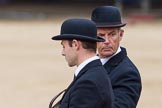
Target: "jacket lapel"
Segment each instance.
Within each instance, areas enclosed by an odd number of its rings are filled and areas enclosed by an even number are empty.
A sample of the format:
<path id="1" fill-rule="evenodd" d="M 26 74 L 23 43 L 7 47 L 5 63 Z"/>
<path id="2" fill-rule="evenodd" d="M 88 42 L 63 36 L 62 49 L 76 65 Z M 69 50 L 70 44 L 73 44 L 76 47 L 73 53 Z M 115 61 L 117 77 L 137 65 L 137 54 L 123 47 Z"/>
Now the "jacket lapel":
<path id="1" fill-rule="evenodd" d="M 66 94 L 71 87 L 73 86 L 76 81 L 86 73 L 88 69 L 98 66 L 102 66 L 102 65 L 99 59 L 98 59 L 96 60 L 95 60 L 87 64 L 79 73 L 75 79 L 74 77 L 74 79 L 71 83 L 66 90 L 66 91 L 63 96 L 62 99 L 63 99 Z"/>
<path id="2" fill-rule="evenodd" d="M 104 66 L 106 69 L 108 73 L 109 74 L 112 70 L 113 69 L 127 56 L 127 53 L 125 48 L 121 47 L 121 52 L 120 52 L 109 60 L 109 61 L 104 64 Z"/>

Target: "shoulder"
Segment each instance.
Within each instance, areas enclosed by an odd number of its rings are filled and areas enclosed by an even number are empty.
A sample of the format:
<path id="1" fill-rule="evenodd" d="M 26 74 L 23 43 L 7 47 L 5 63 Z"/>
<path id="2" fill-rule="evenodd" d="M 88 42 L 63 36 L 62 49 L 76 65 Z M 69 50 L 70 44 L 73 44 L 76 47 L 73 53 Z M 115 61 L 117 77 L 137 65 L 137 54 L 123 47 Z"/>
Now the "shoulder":
<path id="1" fill-rule="evenodd" d="M 131 61 L 127 56 L 124 60 L 123 58 L 123 61 L 109 73 L 110 78 L 113 84 L 115 83 L 113 82 L 120 83 L 118 82 L 122 83 L 122 82 L 126 84 L 127 83 L 131 83 L 129 82 L 135 83 L 139 83 L 140 85 L 141 81 L 141 78 L 140 73 L 136 66 Z"/>
<path id="2" fill-rule="evenodd" d="M 107 77 L 107 73 L 105 69 L 102 65 L 97 65 L 99 66 L 96 66 L 89 68 L 88 69 L 78 80 L 79 81 L 88 81 L 98 85 L 98 84 L 101 85 L 103 84 L 101 83 L 109 83 L 110 81 L 108 80 L 110 80 L 108 76 Z"/>

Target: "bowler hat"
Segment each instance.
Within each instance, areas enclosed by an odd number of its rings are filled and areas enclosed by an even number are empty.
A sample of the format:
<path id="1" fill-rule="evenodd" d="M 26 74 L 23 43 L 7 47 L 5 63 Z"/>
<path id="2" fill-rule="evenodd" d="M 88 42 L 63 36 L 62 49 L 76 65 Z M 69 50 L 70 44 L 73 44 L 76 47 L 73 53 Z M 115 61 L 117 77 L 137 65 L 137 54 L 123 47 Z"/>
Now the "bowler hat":
<path id="1" fill-rule="evenodd" d="M 109 28 L 114 27 L 122 27 L 126 25 L 126 23 L 122 23 L 121 20 L 121 16 L 120 12 L 118 8 L 114 6 L 101 6 L 96 8 L 92 11 L 91 20 L 95 22 L 97 27 L 111 27 Z"/>
<path id="2" fill-rule="evenodd" d="M 64 21 L 61 27 L 61 30 L 60 35 L 58 35 L 51 38 L 54 40 L 69 40 L 76 39 L 84 41 L 97 42 L 101 42 L 106 41 L 103 38 L 97 37 L 97 28 L 95 23 L 94 22 L 87 19 L 80 19 L 74 18 L 76 19 L 69 19 Z"/>

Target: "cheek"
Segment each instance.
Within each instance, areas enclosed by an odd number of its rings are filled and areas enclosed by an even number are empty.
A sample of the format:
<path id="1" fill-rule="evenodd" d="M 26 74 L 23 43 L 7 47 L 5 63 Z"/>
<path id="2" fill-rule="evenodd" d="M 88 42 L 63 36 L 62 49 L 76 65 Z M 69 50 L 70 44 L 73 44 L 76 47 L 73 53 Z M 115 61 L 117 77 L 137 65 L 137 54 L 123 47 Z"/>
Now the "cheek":
<path id="1" fill-rule="evenodd" d="M 113 41 L 113 45 L 115 49 L 118 48 L 120 42 L 120 38 L 118 38 Z"/>
<path id="2" fill-rule="evenodd" d="M 116 37 L 111 39 L 111 43 L 115 45 L 118 43 L 119 43 L 119 37 Z"/>

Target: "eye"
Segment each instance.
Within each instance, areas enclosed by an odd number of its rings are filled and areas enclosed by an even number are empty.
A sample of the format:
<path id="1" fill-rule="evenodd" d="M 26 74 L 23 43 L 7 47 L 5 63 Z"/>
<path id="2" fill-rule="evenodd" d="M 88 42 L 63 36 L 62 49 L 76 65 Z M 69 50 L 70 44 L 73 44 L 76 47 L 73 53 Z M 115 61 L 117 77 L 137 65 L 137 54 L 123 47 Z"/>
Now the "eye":
<path id="1" fill-rule="evenodd" d="M 113 32 L 109 34 L 109 36 L 114 37 L 116 34 L 116 32 Z"/>

